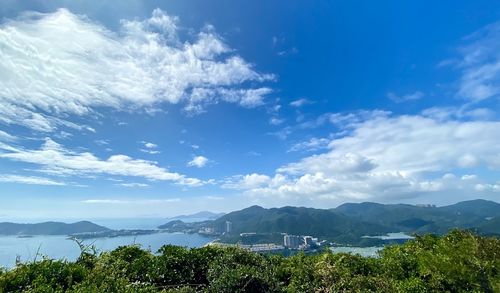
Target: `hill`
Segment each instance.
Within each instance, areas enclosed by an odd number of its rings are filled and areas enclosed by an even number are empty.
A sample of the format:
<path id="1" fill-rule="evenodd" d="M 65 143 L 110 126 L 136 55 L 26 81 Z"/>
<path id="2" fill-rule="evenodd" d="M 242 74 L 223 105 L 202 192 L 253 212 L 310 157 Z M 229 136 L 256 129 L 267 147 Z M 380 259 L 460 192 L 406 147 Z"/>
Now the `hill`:
<path id="1" fill-rule="evenodd" d="M 364 236 L 383 235 L 390 232 L 404 232 L 408 234 L 419 233 L 417 234 L 432 233 L 442 235 L 455 228 L 464 229 L 470 229 L 484 235 L 500 235 L 500 204 L 491 201 L 481 200 L 473 200 L 442 207 L 401 204 L 382 204 L 369 202 L 359 203 L 348 203 L 332 209 L 320 209 L 300 207 L 265 208 L 258 206 L 254 206 L 229 213 L 215 220 L 193 223 L 189 223 L 179 220 L 172 221 L 158 228 L 172 231 L 194 233 L 211 229 L 211 234 L 222 234 L 222 240 L 229 243 L 241 241 L 240 233 L 275 234 L 273 238 L 258 240 L 263 241 L 282 239 L 279 233 L 285 233 L 297 235 L 309 235 L 338 243 L 365 246 L 378 245 L 386 242 L 382 240 L 371 238 L 360 238 Z M 226 222 L 232 222 L 228 233 Z"/>
<path id="2" fill-rule="evenodd" d="M 360 220 L 349 217 L 335 211 L 331 210 L 297 207 L 289 207 L 265 209 L 259 206 L 254 206 L 225 215 L 214 221 L 214 227 L 223 226 L 226 221 L 232 222 L 232 234 L 248 232 L 265 233 L 276 233 L 276 232 L 300 235 L 310 235 L 338 241 L 348 241 L 354 239 L 358 239 L 364 235 L 383 234 L 391 231 L 390 229 L 379 224 L 364 222 Z"/>
<path id="3" fill-rule="evenodd" d="M 357 204 L 350 203 L 342 205 L 333 210 L 337 211 L 345 215 L 356 219 L 389 227 L 394 231 L 411 232 L 422 233 L 427 232 L 443 234 L 453 228 L 474 228 L 482 225 L 488 221 L 487 218 L 491 218 L 500 216 L 500 204 L 491 201 L 481 200 L 471 200 L 457 203 L 449 206 L 437 207 L 418 206 L 403 204 L 390 204 L 386 205 L 366 202 Z M 500 232 L 500 226 L 496 229 Z"/>
<path id="4" fill-rule="evenodd" d="M 185 215 L 181 215 L 169 218 L 168 221 L 180 220 L 184 222 L 197 222 L 209 220 L 215 220 L 219 218 L 225 214 L 226 213 L 215 213 L 207 211 L 202 211 L 193 214 Z"/>
<path id="5" fill-rule="evenodd" d="M 80 233 L 101 232 L 105 231 L 109 231 L 109 229 L 105 227 L 98 225 L 88 221 L 82 221 L 73 223 L 51 222 L 47 222 L 31 224 L 25 224 L 5 222 L 0 223 L 0 235 L 67 235 Z"/>

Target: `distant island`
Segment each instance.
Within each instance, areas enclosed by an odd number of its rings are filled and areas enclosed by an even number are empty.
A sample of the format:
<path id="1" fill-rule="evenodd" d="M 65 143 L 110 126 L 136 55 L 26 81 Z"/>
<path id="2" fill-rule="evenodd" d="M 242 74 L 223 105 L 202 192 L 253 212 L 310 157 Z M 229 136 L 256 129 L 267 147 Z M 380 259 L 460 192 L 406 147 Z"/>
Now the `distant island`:
<path id="1" fill-rule="evenodd" d="M 224 213 L 215 213 L 208 211 L 203 211 L 192 214 L 186 215 L 181 215 L 169 218 L 168 221 L 180 220 L 184 222 L 197 222 L 209 220 L 216 220 L 226 214 Z"/>
<path id="2" fill-rule="evenodd" d="M 107 228 L 88 221 L 81 221 L 73 223 L 51 222 L 28 224 L 5 222 L 0 223 L 0 235 L 16 235 L 20 236 L 43 235 L 67 235 L 79 233 L 101 233 L 111 230 Z"/>

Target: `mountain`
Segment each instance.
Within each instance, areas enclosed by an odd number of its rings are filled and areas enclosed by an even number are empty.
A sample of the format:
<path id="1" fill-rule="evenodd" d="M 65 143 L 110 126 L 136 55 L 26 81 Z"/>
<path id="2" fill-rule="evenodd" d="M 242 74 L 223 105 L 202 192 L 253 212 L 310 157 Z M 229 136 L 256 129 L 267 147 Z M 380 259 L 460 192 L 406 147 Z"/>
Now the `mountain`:
<path id="1" fill-rule="evenodd" d="M 489 218 L 500 216 L 500 204 L 491 201 L 481 200 L 473 200 L 442 207 L 426 206 L 419 206 L 403 204 L 390 204 L 386 205 L 366 202 L 357 204 L 353 203 L 344 204 L 332 210 L 334 210 L 352 218 L 389 227 L 395 231 L 423 233 L 428 232 L 432 233 L 443 234 L 453 228 L 474 228 L 482 225 Z"/>
<path id="2" fill-rule="evenodd" d="M 211 228 L 227 240 L 236 241 L 240 233 L 257 233 L 262 234 L 285 233 L 300 235 L 309 235 L 336 242 L 357 245 L 375 245 L 377 240 L 361 237 L 366 236 L 382 235 L 391 232 L 404 232 L 408 234 L 421 233 L 445 234 L 453 228 L 470 229 L 486 235 L 500 235 L 500 204 L 491 201 L 481 200 L 474 200 L 441 207 L 426 205 L 392 204 L 382 204 L 369 202 L 359 203 L 347 203 L 331 209 L 320 209 L 300 207 L 265 208 L 258 206 L 254 206 L 229 213 L 211 221 L 202 221 L 195 223 L 189 223 L 179 220 L 172 221 L 159 228 L 175 231 L 187 231 L 194 232 L 207 228 Z M 226 222 L 231 222 L 229 234 Z"/>
<path id="3" fill-rule="evenodd" d="M 441 207 L 439 209 L 453 213 L 458 214 L 463 214 L 474 215 L 486 218 L 487 217 L 491 217 L 495 216 L 500 215 L 500 204 L 495 202 L 479 199 L 477 200 L 473 200 L 460 202 L 452 205 Z"/>
<path id="4" fill-rule="evenodd" d="M 207 211 L 203 211 L 188 215 L 181 215 L 167 219 L 169 221 L 182 220 L 180 221 L 187 222 L 196 222 L 210 220 L 215 220 L 220 217 L 226 214 L 224 213 L 215 213 Z"/>
<path id="5" fill-rule="evenodd" d="M 333 210 L 319 209 L 299 207 L 287 207 L 266 209 L 259 206 L 253 206 L 245 209 L 227 214 L 221 217 L 213 222 L 214 227 L 223 227 L 227 221 L 232 222 L 232 234 L 248 232 L 265 233 L 274 233 L 276 232 L 300 235 L 310 235 L 340 241 L 344 241 L 354 239 L 358 239 L 364 235 L 384 234 L 392 230 L 379 224 L 366 222 L 346 216 Z"/>
<path id="6" fill-rule="evenodd" d="M 491 236 L 495 236 L 499 237 L 500 235 L 500 216 L 498 216 L 493 218 L 489 218 L 483 223 L 479 226 L 478 226 L 476 230 L 481 234 Z"/>
<path id="7" fill-rule="evenodd" d="M 25 224 L 5 222 L 0 223 L 0 235 L 67 235 L 79 233 L 99 232 L 108 231 L 109 229 L 105 227 L 98 225 L 88 221 L 82 221 L 74 223 L 51 222 L 47 222 L 32 224 Z"/>

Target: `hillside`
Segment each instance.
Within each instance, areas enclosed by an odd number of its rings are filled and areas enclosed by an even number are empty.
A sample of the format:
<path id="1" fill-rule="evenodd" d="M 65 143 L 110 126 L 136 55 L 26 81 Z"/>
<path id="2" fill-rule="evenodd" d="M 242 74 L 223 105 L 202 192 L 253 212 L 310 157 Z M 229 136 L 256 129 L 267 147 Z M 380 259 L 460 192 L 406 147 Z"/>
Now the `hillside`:
<path id="1" fill-rule="evenodd" d="M 500 216 L 497 216 L 486 221 L 477 227 L 477 232 L 483 235 L 495 236 L 500 237 Z"/>
<path id="2" fill-rule="evenodd" d="M 181 215 L 169 218 L 168 221 L 180 220 L 184 222 L 197 222 L 209 220 L 215 220 L 220 217 L 224 215 L 226 213 L 215 213 L 207 211 L 202 211 L 193 214 L 185 215 Z"/>
<path id="3" fill-rule="evenodd" d="M 353 239 L 357 239 L 364 235 L 383 234 L 392 231 L 386 227 L 373 223 L 364 222 L 344 215 L 331 210 L 297 207 L 289 207 L 265 209 L 258 206 L 253 206 L 246 209 L 230 213 L 214 221 L 214 226 L 221 226 L 227 221 L 232 222 L 232 234 L 247 232 L 268 233 L 278 232 L 302 235 L 310 235 L 340 241 L 349 241 Z"/>
<path id="4" fill-rule="evenodd" d="M 424 207 L 402 204 L 391 204 L 387 205 L 372 203 L 344 204 L 332 210 L 337 211 L 345 215 L 356 219 L 389 227 L 394 231 L 413 232 L 421 233 L 428 232 L 442 234 L 447 232 L 452 228 L 474 228 L 482 225 L 487 222 L 486 218 L 500 216 L 500 204 L 491 201 L 481 200 L 474 200 L 461 202 L 452 205 L 440 207 Z M 497 228 L 500 233 L 500 226 Z"/>
<path id="5" fill-rule="evenodd" d="M 223 233 L 226 221 L 232 222 L 231 235 L 225 235 L 225 239 L 231 236 L 235 237 L 241 233 L 285 233 L 301 235 L 308 235 L 342 243 L 361 245 L 376 244 L 374 239 L 369 244 L 367 239 L 359 239 L 365 235 L 380 235 L 390 232 L 427 233 L 444 234 L 454 228 L 461 228 L 472 229 L 486 235 L 500 235 L 500 225 L 495 224 L 500 220 L 500 204 L 491 201 L 479 200 L 473 200 L 442 207 L 426 206 L 419 206 L 404 204 L 381 204 L 368 202 L 360 203 L 348 203 L 332 209 L 321 209 L 298 207 L 266 208 L 255 206 L 229 213 L 213 221 L 206 221 L 197 225 L 189 225 L 179 221 L 162 226 L 169 228 L 176 226 L 185 229 L 191 227 L 193 231 L 204 226 L 211 226 Z"/>
<path id="6" fill-rule="evenodd" d="M 48 222 L 32 224 L 25 224 L 5 222 L 0 223 L 0 235 L 66 235 L 79 233 L 100 232 L 109 230 L 108 228 L 98 225 L 88 221 L 82 221 L 73 223 L 52 222 Z"/>

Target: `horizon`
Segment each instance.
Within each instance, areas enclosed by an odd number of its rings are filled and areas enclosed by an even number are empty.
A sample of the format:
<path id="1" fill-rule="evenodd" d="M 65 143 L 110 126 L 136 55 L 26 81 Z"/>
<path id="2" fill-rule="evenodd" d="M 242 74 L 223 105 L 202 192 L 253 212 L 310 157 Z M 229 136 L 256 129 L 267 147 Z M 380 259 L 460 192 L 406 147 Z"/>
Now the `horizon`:
<path id="1" fill-rule="evenodd" d="M 219 214 L 226 215 L 233 212 L 237 212 L 243 210 L 254 207 L 258 207 L 266 209 L 278 209 L 290 207 L 299 208 L 310 208 L 312 207 L 300 206 L 290 206 L 290 205 L 271 207 L 263 207 L 259 205 L 251 205 L 253 206 L 248 206 L 241 209 L 234 210 L 230 210 L 226 212 L 219 212 L 206 210 L 202 210 L 191 214 L 180 214 L 164 217 L 123 217 L 111 218 L 107 217 L 95 218 L 50 218 L 28 219 L 24 218 L 24 222 L 4 220 L 0 220 L 0 223 L 29 224 L 34 224 L 50 222 L 60 222 L 70 224 L 80 222 L 93 222 L 104 221 L 99 225 L 104 225 L 105 222 L 118 221 L 117 225 L 121 221 L 131 221 L 134 223 L 142 221 L 152 221 L 156 222 L 162 220 L 158 223 L 164 223 L 167 221 L 181 217 L 190 217 L 196 214 L 206 212 L 214 214 Z M 367 201 L 369 202 L 345 202 L 335 207 L 313 208 L 314 209 L 324 209 L 326 210 L 335 209 L 345 204 L 362 204 L 369 203 L 387 205 L 405 205 L 418 206 L 419 204 L 426 205 L 430 205 L 427 203 L 412 204 L 400 203 L 395 203 L 385 204 Z M 437 208 L 450 206 L 466 202 L 481 201 L 494 202 L 492 203 L 500 204 L 500 202 L 478 198 L 476 199 L 467 200 L 445 205 L 435 205 L 432 207 Z M 421 207 L 425 209 L 430 207 Z"/>
<path id="2" fill-rule="evenodd" d="M 29 0 L 20 2 L 4 0 L 0 9 L 0 221 L 46 219 L 160 219 L 206 211 L 227 213 L 255 205 L 267 208 L 290 206 L 330 209 L 346 203 L 373 202 L 387 204 L 433 204 L 439 207 L 478 198 L 500 203 L 500 136 L 494 134 L 500 131 L 500 10 L 497 1 L 483 0 L 477 2 L 455 1 L 404 3 L 393 0 L 386 3 L 279 1 L 230 2 L 218 0 L 208 3 L 194 0 L 158 1 L 53 1 Z"/>

